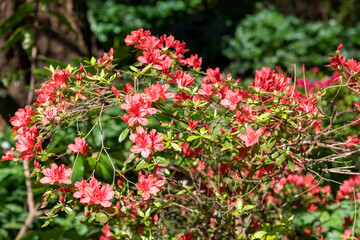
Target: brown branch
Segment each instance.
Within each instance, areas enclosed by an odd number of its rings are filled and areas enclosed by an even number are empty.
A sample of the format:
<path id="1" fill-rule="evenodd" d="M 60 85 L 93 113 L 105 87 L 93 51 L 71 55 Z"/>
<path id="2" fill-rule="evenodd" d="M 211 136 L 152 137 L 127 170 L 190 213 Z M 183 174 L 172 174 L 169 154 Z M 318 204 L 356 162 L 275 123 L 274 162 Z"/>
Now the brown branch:
<path id="1" fill-rule="evenodd" d="M 29 214 L 27 218 L 22 227 L 16 236 L 16 240 L 21 239 L 25 234 L 27 230 L 33 222 L 35 218 L 43 213 L 42 211 L 37 211 L 39 204 L 34 205 L 34 199 L 31 181 L 30 174 L 29 165 L 29 161 L 24 160 L 23 163 L 24 172 L 26 189 L 27 189 L 27 202 Z M 34 18 L 34 44 L 31 51 L 30 61 L 31 61 L 30 81 L 29 92 L 27 98 L 27 105 L 30 105 L 32 101 L 35 82 L 35 77 L 34 70 L 36 67 L 37 48 L 36 43 L 36 33 L 39 26 L 38 17 L 38 13 L 40 10 L 40 5 L 39 1 L 36 1 L 36 4 Z"/>

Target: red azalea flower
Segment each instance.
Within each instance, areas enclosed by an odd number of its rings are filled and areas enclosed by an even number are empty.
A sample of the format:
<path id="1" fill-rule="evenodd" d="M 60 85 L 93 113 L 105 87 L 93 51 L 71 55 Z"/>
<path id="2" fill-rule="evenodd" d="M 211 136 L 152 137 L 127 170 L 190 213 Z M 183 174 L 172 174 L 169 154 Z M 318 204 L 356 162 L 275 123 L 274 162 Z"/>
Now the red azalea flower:
<path id="1" fill-rule="evenodd" d="M 178 84 L 178 85 L 180 88 L 192 85 L 194 82 L 195 78 L 191 76 L 191 75 L 184 71 L 178 70 L 177 69 L 175 77 L 172 73 L 169 74 L 172 79 L 173 80 L 169 80 L 169 82 Z"/>
<path id="2" fill-rule="evenodd" d="M 10 122 L 13 127 L 12 132 L 18 131 L 21 127 L 27 127 L 32 120 L 32 116 L 33 118 L 36 114 L 36 109 L 32 110 L 33 109 L 29 106 L 27 106 L 23 109 L 19 109 L 15 114 L 15 116 L 10 118 Z"/>
<path id="3" fill-rule="evenodd" d="M 252 82 L 252 86 L 260 88 L 268 92 L 281 91 L 285 91 L 289 86 L 290 78 L 284 76 L 280 73 L 275 73 L 275 71 L 270 69 L 271 68 L 262 67 L 260 71 L 256 70 L 256 73 L 254 81 Z"/>
<path id="4" fill-rule="evenodd" d="M 136 185 L 140 190 L 142 194 L 143 199 L 146 200 L 150 198 L 150 194 L 155 194 L 161 191 L 162 188 L 165 183 L 159 175 L 153 173 L 153 174 L 148 175 L 147 171 L 146 173 L 147 179 L 139 170 L 139 181 Z"/>
<path id="5" fill-rule="evenodd" d="M 12 160 L 14 160 L 13 153 L 15 149 L 13 146 L 10 151 L 6 151 L 6 153 L 4 150 L 5 155 L 3 157 L 2 155 L 1 161 Z"/>
<path id="6" fill-rule="evenodd" d="M 55 163 L 51 164 L 51 168 L 43 169 L 42 173 L 46 176 L 40 179 L 40 183 L 44 184 L 48 183 L 51 185 L 53 185 L 55 183 L 71 184 L 72 183 L 71 179 L 67 179 L 72 175 L 72 170 L 71 168 L 65 169 L 65 167 L 62 163 L 59 168 Z"/>
<path id="7" fill-rule="evenodd" d="M 352 59 L 348 59 L 345 64 L 345 65 L 351 72 L 355 74 L 359 72 L 360 68 L 360 66 L 358 62 L 356 60 Z"/>
<path id="8" fill-rule="evenodd" d="M 156 134 L 157 130 L 156 129 L 152 129 L 149 134 L 149 135 L 151 142 L 151 154 L 155 153 L 154 152 L 154 148 L 155 149 L 159 151 L 162 151 L 164 149 L 163 140 L 163 136 L 160 134 Z"/>
<path id="9" fill-rule="evenodd" d="M 215 84 L 223 82 L 224 78 L 223 80 L 221 77 L 220 69 L 218 67 L 214 69 L 208 68 L 206 72 L 208 74 L 202 80 L 202 82 L 207 83 Z"/>
<path id="10" fill-rule="evenodd" d="M 75 139 L 75 144 L 69 144 L 68 147 L 74 153 L 81 153 L 84 157 L 87 153 L 89 148 L 88 144 L 86 144 L 85 137 L 81 138 L 77 137 Z"/>
<path id="11" fill-rule="evenodd" d="M 167 84 L 160 85 L 158 82 L 156 84 L 152 84 L 150 88 L 151 89 L 147 88 L 144 89 L 144 93 L 146 94 L 146 101 L 151 102 L 160 102 L 165 99 L 172 98 L 175 96 L 173 93 L 168 93 L 170 86 Z"/>
<path id="12" fill-rule="evenodd" d="M 242 93 L 240 89 L 238 89 L 234 92 L 228 89 L 226 92 L 225 98 L 221 100 L 220 104 L 224 106 L 228 106 L 230 110 L 235 110 L 237 106 L 238 103 L 242 100 L 248 98 L 247 91 Z"/>
<path id="13" fill-rule="evenodd" d="M 45 82 L 41 84 L 41 88 L 34 91 L 38 94 L 36 95 L 38 95 L 36 104 L 35 102 L 34 105 L 37 106 L 38 106 L 45 103 L 55 101 L 56 99 L 56 92 L 54 89 L 54 83 L 50 81 L 51 82 Z"/>
<path id="14" fill-rule="evenodd" d="M 140 29 L 132 31 L 130 32 L 132 33 L 125 38 L 125 43 L 128 45 L 133 45 L 140 42 L 140 40 L 144 39 L 149 36 L 150 36 L 151 32 L 148 30 L 143 31 L 145 30 L 141 28 Z"/>
<path id="15" fill-rule="evenodd" d="M 178 103 L 181 102 L 182 102 L 188 99 L 191 99 L 191 96 L 183 92 L 182 92 L 175 94 L 175 95 L 173 99 L 173 101 Z"/>
<path id="16" fill-rule="evenodd" d="M 166 55 L 162 55 L 160 50 L 158 49 L 153 49 L 155 50 L 145 51 L 143 52 L 143 56 L 139 56 L 138 59 L 138 60 L 140 63 L 140 65 L 147 65 L 152 63 L 156 64 L 161 63 L 163 59 L 164 59 Z"/>
<path id="17" fill-rule="evenodd" d="M 160 37 L 159 47 L 163 50 L 166 50 L 170 48 L 174 47 L 174 43 L 175 39 L 172 35 L 168 36 L 167 37 L 164 33 L 164 35 Z"/>
<path id="18" fill-rule="evenodd" d="M 191 131 L 193 131 L 196 127 L 198 125 L 199 121 L 193 120 L 191 117 L 188 122 L 188 129 Z"/>
<path id="19" fill-rule="evenodd" d="M 263 134 L 264 129 L 262 128 L 261 128 L 256 131 L 250 126 L 248 125 L 246 128 L 246 134 L 240 136 L 240 139 L 244 142 L 246 147 L 249 147 L 254 145 L 259 141 L 259 137 Z"/>
<path id="20" fill-rule="evenodd" d="M 183 236 L 180 234 L 177 235 L 178 239 L 179 240 L 196 240 L 196 239 L 192 237 L 191 233 L 186 234 L 185 236 Z"/>
<path id="21" fill-rule="evenodd" d="M 359 144 L 360 143 L 360 139 L 356 136 L 358 135 L 355 135 L 351 136 L 347 136 L 347 139 L 346 144 L 343 145 L 347 148 L 354 148 L 356 144 Z"/>
<path id="22" fill-rule="evenodd" d="M 198 94 L 200 95 L 211 96 L 213 94 L 212 87 L 213 89 L 213 84 L 209 84 L 202 82 L 201 85 L 201 89 L 198 90 Z"/>
<path id="23" fill-rule="evenodd" d="M 42 121 L 41 121 L 43 125 L 46 125 L 50 123 L 54 123 L 60 120 L 62 118 L 56 114 L 58 114 L 58 109 L 56 108 L 52 109 L 51 106 L 47 106 L 45 110 L 40 110 L 40 113 L 44 115 L 45 117 L 44 119 L 43 117 Z M 60 110 L 61 112 L 61 109 Z"/>
<path id="24" fill-rule="evenodd" d="M 149 103 L 144 100 L 140 94 L 134 94 L 133 96 L 129 95 L 126 95 L 125 98 L 126 104 L 120 104 L 120 108 L 127 110 L 127 114 L 129 118 L 126 121 L 129 126 L 132 126 L 136 124 L 134 123 L 138 123 L 145 126 L 148 124 L 148 120 L 144 116 L 149 116 L 156 113 L 158 109 L 154 108 L 151 108 Z"/>
<path id="25" fill-rule="evenodd" d="M 101 56 L 97 61 L 98 64 L 102 64 L 105 68 L 106 67 L 110 64 L 113 59 L 113 55 L 114 51 L 113 48 L 111 48 L 109 53 L 104 53 L 102 58 Z"/>
<path id="26" fill-rule="evenodd" d="M 310 212 L 314 212 L 318 207 L 316 205 L 312 204 L 311 203 L 310 210 L 309 208 Z"/>
<path id="27" fill-rule="evenodd" d="M 165 75 L 170 72 L 169 71 L 171 67 L 171 66 L 174 61 L 170 56 L 164 54 L 160 56 L 160 62 L 154 65 L 154 69 L 156 69 L 160 71 L 162 71 L 163 75 Z"/>
<path id="28" fill-rule="evenodd" d="M 341 237 L 342 240 L 346 240 L 352 237 L 353 233 L 352 230 L 348 229 L 346 229 L 343 234 L 345 237 Z M 354 236 L 356 240 L 358 238 Z"/>
<path id="29" fill-rule="evenodd" d="M 200 69 L 200 68 L 202 64 L 202 57 L 199 58 L 197 54 L 193 55 L 191 55 L 189 59 L 188 57 L 185 61 L 186 64 L 190 67 L 192 67 L 196 69 Z"/>
<path id="30" fill-rule="evenodd" d="M 114 191 L 111 191 L 111 188 L 109 184 L 104 184 L 100 190 L 101 183 L 96 180 L 94 176 L 92 176 L 89 182 L 89 184 L 87 181 L 83 180 L 81 182 L 77 182 L 76 181 L 75 186 L 78 190 L 72 195 L 76 198 L 80 198 L 80 203 L 85 203 L 89 205 L 94 204 L 99 204 L 104 207 L 109 207 L 113 204 L 108 200 L 110 200 L 114 197 L 115 193 Z"/>
<path id="31" fill-rule="evenodd" d="M 131 152 L 134 153 L 141 153 L 141 155 L 145 158 L 146 158 L 150 155 L 151 151 L 152 142 L 150 138 L 149 134 L 147 134 L 143 128 L 139 126 L 139 127 L 136 128 L 136 134 L 134 134 L 132 133 L 129 138 L 130 138 L 131 141 L 135 143 L 130 149 Z"/>
<path id="32" fill-rule="evenodd" d="M 118 91 L 115 86 L 112 86 L 112 91 L 117 98 L 120 98 L 120 95 Z"/>
<path id="33" fill-rule="evenodd" d="M 346 57 L 340 55 L 336 55 L 336 56 L 330 58 L 329 61 L 330 59 L 330 64 L 324 66 L 326 67 L 330 67 L 330 66 L 334 68 L 335 69 L 339 67 L 340 66 L 341 66 L 345 65 Z"/>
<path id="34" fill-rule="evenodd" d="M 67 80 L 71 75 L 70 71 L 67 69 L 62 70 L 60 69 L 56 69 L 53 74 L 52 77 L 51 83 L 59 90 L 64 86 L 67 84 Z"/>
<path id="35" fill-rule="evenodd" d="M 112 235 L 110 228 L 111 230 L 111 226 L 110 225 L 106 225 L 108 226 L 104 227 L 101 229 L 102 235 L 99 236 L 99 240 L 112 240 L 114 239 L 113 234 Z"/>
<path id="36" fill-rule="evenodd" d="M 22 158 L 24 160 L 29 160 L 35 156 L 35 150 L 40 151 L 41 151 L 41 143 L 40 139 L 36 144 L 36 139 L 39 135 L 39 133 L 34 124 L 33 126 L 29 127 L 23 127 L 19 129 L 18 130 L 18 135 L 16 135 L 14 139 L 17 141 L 16 146 L 16 151 L 20 152 L 18 156 L 18 158 Z"/>

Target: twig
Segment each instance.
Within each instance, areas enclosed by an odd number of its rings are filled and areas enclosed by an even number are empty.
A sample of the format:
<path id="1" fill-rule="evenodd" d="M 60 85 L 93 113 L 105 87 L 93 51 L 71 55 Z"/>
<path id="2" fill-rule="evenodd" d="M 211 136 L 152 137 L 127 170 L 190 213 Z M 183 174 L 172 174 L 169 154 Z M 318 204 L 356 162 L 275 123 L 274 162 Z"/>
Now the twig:
<path id="1" fill-rule="evenodd" d="M 29 161 L 24 160 L 23 163 L 24 172 L 26 189 L 27 189 L 27 202 L 29 213 L 26 220 L 17 235 L 15 239 L 18 240 L 22 238 L 25 234 L 27 230 L 35 219 L 35 217 L 41 215 L 42 213 L 41 211 L 37 211 L 39 204 L 34 205 L 34 198 L 33 193 L 30 176 L 29 165 Z M 40 4 L 37 0 L 35 4 L 34 25 L 34 44 L 32 47 L 30 59 L 31 64 L 29 92 L 27 98 L 27 105 L 30 105 L 32 101 L 35 82 L 35 77 L 34 70 L 36 67 L 37 48 L 36 43 L 36 37 L 37 29 L 39 25 L 38 17 L 38 13 L 40 9 Z"/>

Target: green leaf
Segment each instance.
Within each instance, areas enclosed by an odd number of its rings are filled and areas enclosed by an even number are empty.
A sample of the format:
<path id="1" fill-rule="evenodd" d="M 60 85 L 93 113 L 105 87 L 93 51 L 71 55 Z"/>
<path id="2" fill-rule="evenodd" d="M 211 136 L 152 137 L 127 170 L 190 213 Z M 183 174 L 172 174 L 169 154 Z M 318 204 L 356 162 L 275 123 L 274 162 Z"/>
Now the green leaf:
<path id="1" fill-rule="evenodd" d="M 287 165 L 292 172 L 294 172 L 294 169 L 295 165 L 293 161 L 292 160 L 288 160 L 287 163 Z"/>
<path id="2" fill-rule="evenodd" d="M 7 223 L 2 226 L 2 228 L 7 229 L 21 229 L 22 225 L 23 224 L 12 222 L 11 223 Z"/>
<path id="3" fill-rule="evenodd" d="M 65 211 L 67 214 L 71 214 L 73 212 L 72 208 L 68 207 L 65 207 Z"/>
<path id="4" fill-rule="evenodd" d="M 274 145 L 276 143 L 276 139 L 270 139 L 267 144 L 267 146 L 271 149 Z"/>
<path id="5" fill-rule="evenodd" d="M 189 136 L 187 139 L 187 141 L 192 141 L 196 139 L 200 138 L 200 136 Z"/>
<path id="6" fill-rule="evenodd" d="M 140 170 L 144 168 L 149 168 L 153 166 L 153 164 L 149 164 L 144 160 L 142 160 L 137 164 L 136 169 L 136 170 Z"/>
<path id="7" fill-rule="evenodd" d="M 128 157 L 123 164 L 124 166 L 131 161 L 135 159 L 136 155 L 137 154 L 131 153 Z"/>
<path id="8" fill-rule="evenodd" d="M 96 58 L 95 57 L 91 57 L 90 62 L 93 67 L 96 63 Z"/>
<path id="9" fill-rule="evenodd" d="M 132 71 L 136 72 L 140 72 L 138 71 L 140 70 L 135 67 L 130 65 L 129 67 Z"/>
<path id="10" fill-rule="evenodd" d="M 120 143 L 125 140 L 128 135 L 128 134 L 130 131 L 130 129 L 129 128 L 125 128 L 120 135 L 118 139 L 119 144 Z"/>
<path id="11" fill-rule="evenodd" d="M 278 158 L 275 163 L 275 165 L 279 166 L 285 159 L 285 154 L 283 154 L 279 157 Z"/>
<path id="12" fill-rule="evenodd" d="M 144 217 L 145 216 L 143 212 L 139 209 L 138 208 L 137 212 L 139 216 Z"/>
<path id="13" fill-rule="evenodd" d="M 72 179 L 74 181 L 81 181 L 82 178 L 84 174 L 84 164 L 83 157 L 79 155 L 77 160 L 75 166 L 73 166 L 73 170 Z"/>
<path id="14" fill-rule="evenodd" d="M 106 214 L 102 213 L 96 213 L 95 218 L 95 220 L 103 224 L 107 222 L 108 220 L 108 216 Z"/>
<path id="15" fill-rule="evenodd" d="M 4 209 L 8 210 L 8 211 L 16 213 L 20 213 L 23 212 L 23 207 L 16 204 L 10 203 L 5 205 L 4 204 Z"/>
<path id="16" fill-rule="evenodd" d="M 137 164 L 136 169 L 137 170 L 139 170 L 145 167 L 147 164 L 144 160 L 142 160 Z"/>
<path id="17" fill-rule="evenodd" d="M 274 159 L 278 157 L 279 153 L 280 152 L 275 151 L 277 152 L 274 152 L 271 156 L 272 159 Z"/>
<path id="18" fill-rule="evenodd" d="M 43 228 L 49 225 L 51 221 L 52 220 L 47 220 L 41 227 Z"/>
<path id="19" fill-rule="evenodd" d="M 149 207 L 145 213 L 145 218 L 148 218 L 150 216 L 151 208 L 150 209 Z"/>
<path id="20" fill-rule="evenodd" d="M 252 210 L 255 206 L 256 205 L 246 205 L 243 209 L 244 211 L 248 211 Z"/>
<path id="21" fill-rule="evenodd" d="M 239 198 L 236 203 L 236 208 L 241 211 L 243 208 L 243 201 Z"/>
<path id="22" fill-rule="evenodd" d="M 1 49 L 4 50 L 5 50 L 13 46 L 17 42 L 22 40 L 25 34 L 28 27 L 28 25 L 24 25 L 18 28 L 9 36 Z"/>
<path id="23" fill-rule="evenodd" d="M 270 235 L 272 236 L 268 236 L 267 235 L 266 240 L 275 240 L 278 238 L 274 235 Z"/>
<path id="24" fill-rule="evenodd" d="M 170 143 L 172 147 L 176 150 L 181 152 L 183 150 L 181 148 L 178 144 L 174 143 Z"/>
<path id="25" fill-rule="evenodd" d="M 105 208 L 105 211 L 107 215 L 112 216 L 113 216 L 119 212 L 119 211 L 118 207 L 114 206 L 113 207 L 109 207 Z"/>
<path id="26" fill-rule="evenodd" d="M 141 74 L 146 73 L 153 64 L 151 63 L 152 64 L 148 64 L 141 72 Z"/>
<path id="27" fill-rule="evenodd" d="M 211 140 L 211 136 L 207 135 L 202 135 L 202 137 L 207 139 Z"/>
<path id="28" fill-rule="evenodd" d="M 200 135 L 203 135 L 208 132 L 203 126 L 200 130 Z"/>
<path id="29" fill-rule="evenodd" d="M 268 112 L 266 113 L 265 113 L 259 116 L 256 116 L 258 121 L 264 121 L 268 119 L 268 117 L 272 114 Z"/>
<path id="30" fill-rule="evenodd" d="M 256 239 L 260 239 L 265 235 L 268 233 L 265 231 L 259 231 L 255 233 L 254 234 L 251 239 L 252 240 Z"/>

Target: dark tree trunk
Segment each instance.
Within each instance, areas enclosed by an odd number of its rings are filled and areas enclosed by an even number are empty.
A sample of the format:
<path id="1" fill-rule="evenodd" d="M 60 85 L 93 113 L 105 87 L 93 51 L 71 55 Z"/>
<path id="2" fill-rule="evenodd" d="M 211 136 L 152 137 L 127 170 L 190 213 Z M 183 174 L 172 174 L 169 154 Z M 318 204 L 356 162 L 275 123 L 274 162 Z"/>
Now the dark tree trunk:
<path id="1" fill-rule="evenodd" d="M 85 0 L 64 0 L 55 2 L 45 5 L 40 1 L 32 8 L 32 14 L 26 17 L 13 28 L 0 37 L 0 47 L 2 48 L 9 37 L 18 27 L 28 24 L 37 53 L 34 59 L 35 67 L 41 69 L 49 64 L 44 61 L 44 57 L 65 63 L 66 64 L 71 64 L 73 58 L 88 57 L 93 55 L 97 55 L 97 43 L 95 38 L 91 31 L 86 15 L 87 11 Z M 22 39 L 18 42 L 5 50 L 0 49 L 0 78 L 2 83 L 0 85 L 0 115 L 7 121 L 9 114 L 13 115 L 18 108 L 26 105 L 27 96 L 29 91 L 31 58 L 30 51 L 23 48 Z M 2 0 L 0 4 L 0 27 L 14 14 L 21 4 L 27 1 L 23 0 Z M 39 84 L 43 79 L 36 79 L 35 84 Z M 67 21 L 61 20 L 63 16 Z"/>

